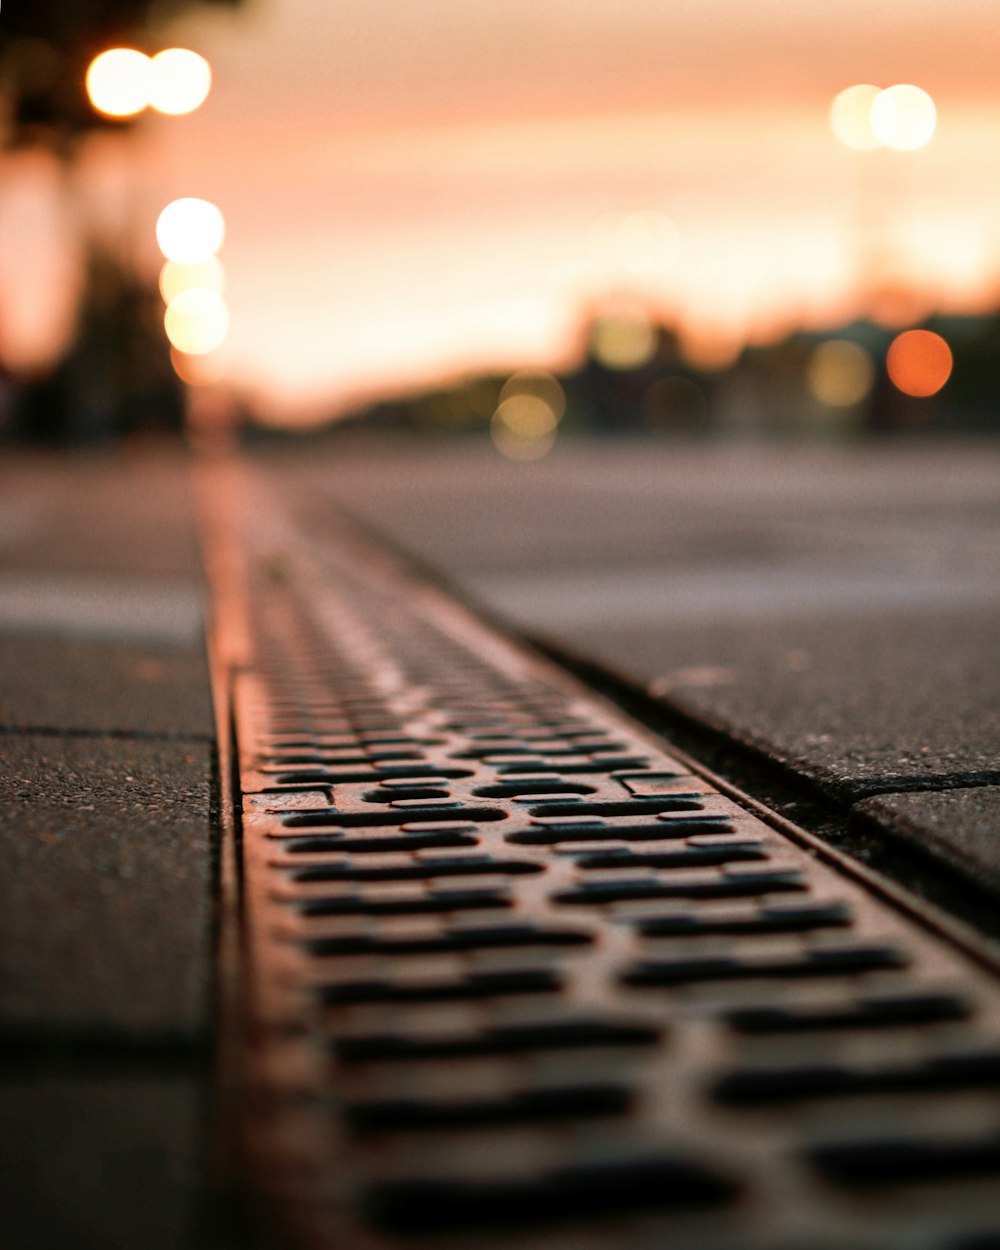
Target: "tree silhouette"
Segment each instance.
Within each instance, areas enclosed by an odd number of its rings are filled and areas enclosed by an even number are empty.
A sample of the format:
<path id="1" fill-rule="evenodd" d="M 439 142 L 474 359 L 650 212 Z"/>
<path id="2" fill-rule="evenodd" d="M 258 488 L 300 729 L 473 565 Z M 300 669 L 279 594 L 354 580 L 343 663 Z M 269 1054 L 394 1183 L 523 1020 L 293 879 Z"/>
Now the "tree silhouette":
<path id="1" fill-rule="evenodd" d="M 76 138 L 87 130 L 111 126 L 122 128 L 133 123 L 103 119 L 88 105 L 84 83 L 87 65 L 101 50 L 118 45 L 142 47 L 150 42 L 153 27 L 200 3 L 238 5 L 242 0 L 71 0 L 15 0 L 3 7 L 0 23 L 0 94 L 7 108 L 5 147 L 44 146 L 69 159 L 74 153 Z"/>

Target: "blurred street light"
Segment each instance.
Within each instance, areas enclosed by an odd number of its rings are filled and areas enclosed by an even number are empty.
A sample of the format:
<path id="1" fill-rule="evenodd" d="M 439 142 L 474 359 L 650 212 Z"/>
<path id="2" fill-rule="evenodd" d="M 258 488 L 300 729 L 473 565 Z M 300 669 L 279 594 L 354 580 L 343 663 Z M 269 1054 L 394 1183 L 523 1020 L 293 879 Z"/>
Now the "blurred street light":
<path id="1" fill-rule="evenodd" d="M 508 459 L 524 461 L 538 459 L 547 454 L 555 442 L 558 419 L 549 404 L 537 394 L 515 393 L 500 402 L 491 421 L 490 434 L 495 447 Z"/>
<path id="2" fill-rule="evenodd" d="M 188 49 L 169 48 L 151 57 L 135 49 L 117 48 L 103 52 L 92 60 L 86 74 L 87 95 L 95 110 L 110 118 L 132 118 L 149 107 L 168 115 L 188 114 L 198 108 L 208 96 L 212 82 L 211 68 L 205 58 Z"/>
<path id="3" fill-rule="evenodd" d="M 151 79 L 149 101 L 152 107 L 162 113 L 170 115 L 183 115 L 194 111 L 205 101 L 211 89 L 212 77 L 210 65 L 206 59 L 193 51 L 181 48 L 170 48 L 157 53 L 151 60 Z"/>
<path id="4" fill-rule="evenodd" d="M 820 402 L 829 407 L 851 407 L 863 401 L 871 391 L 875 381 L 875 369 L 870 353 L 861 345 L 845 339 L 830 339 L 818 345 L 811 354 L 807 366 L 807 380 L 810 391 Z"/>
<path id="5" fill-rule="evenodd" d="M 86 90 L 92 106 L 103 115 L 114 118 L 134 117 L 149 105 L 150 58 L 138 50 L 126 48 L 116 48 L 100 53 L 90 64 L 86 73 Z"/>
<path id="6" fill-rule="evenodd" d="M 598 317 L 592 325 L 590 349 L 593 356 L 604 368 L 625 372 L 640 368 L 650 362 L 656 353 L 658 342 L 657 328 L 647 315 L 636 310 L 623 310 L 619 312 L 610 310 Z"/>
<path id="7" fill-rule="evenodd" d="M 937 118 L 936 106 L 931 96 L 921 88 L 910 84 L 898 84 L 882 90 L 871 84 L 856 84 L 841 91 L 833 100 L 830 112 L 831 127 L 836 138 L 846 147 L 857 150 L 872 150 L 883 146 L 898 151 L 912 151 L 926 146 L 934 135 Z"/>
<path id="8" fill-rule="evenodd" d="M 221 247 L 225 233 L 224 217 L 217 206 L 208 201 L 192 197 L 184 197 L 171 202 L 161 212 L 156 224 L 156 238 L 161 251 L 167 259 L 184 264 L 196 264 L 212 257 Z"/>
<path id="9" fill-rule="evenodd" d="M 198 289 L 209 290 L 221 295 L 225 287 L 225 274 L 222 264 L 215 255 L 200 263 L 186 264 L 169 260 L 162 267 L 159 280 L 159 289 L 164 302 L 168 303 L 184 290 Z"/>
<path id="10" fill-rule="evenodd" d="M 830 113 L 830 122 L 835 136 L 844 146 L 856 150 L 871 150 L 880 146 L 880 141 L 872 129 L 871 120 L 871 110 L 873 102 L 880 93 L 880 88 L 871 84 L 856 84 L 841 91 L 833 100 Z"/>
<path id="11" fill-rule="evenodd" d="M 220 295 L 213 291 L 194 289 L 183 291 L 168 304 L 164 317 L 165 330 L 169 341 L 174 348 L 188 356 L 199 355 L 213 351 L 225 340 L 229 327 L 229 313 L 225 302 Z"/>
<path id="12" fill-rule="evenodd" d="M 930 95 L 921 88 L 908 84 L 898 84 L 880 92 L 872 103 L 870 115 L 871 127 L 879 142 L 889 148 L 900 151 L 912 151 L 926 146 L 933 136 L 937 119 L 936 107 Z"/>
<path id="13" fill-rule="evenodd" d="M 952 352 L 944 338 L 929 330 L 914 329 L 903 332 L 894 339 L 888 350 L 886 362 L 890 378 L 896 387 L 905 394 L 916 397 L 929 397 L 942 389 L 951 375 L 953 362 Z"/>

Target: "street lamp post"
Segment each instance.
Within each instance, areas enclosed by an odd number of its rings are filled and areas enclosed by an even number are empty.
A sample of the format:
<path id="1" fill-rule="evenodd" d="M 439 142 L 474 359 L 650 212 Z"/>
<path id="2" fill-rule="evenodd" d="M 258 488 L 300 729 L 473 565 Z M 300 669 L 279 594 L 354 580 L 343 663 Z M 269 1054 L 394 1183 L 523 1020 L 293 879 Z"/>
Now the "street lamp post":
<path id="1" fill-rule="evenodd" d="M 229 312 L 223 296 L 225 274 L 217 255 L 225 234 L 224 217 L 216 205 L 202 199 L 186 197 L 168 203 L 156 221 L 156 240 L 165 259 L 158 284 L 165 303 L 164 329 L 171 348 L 171 360 L 177 376 L 188 385 L 207 379 L 212 371 L 198 364 L 221 344 L 229 331 Z M 192 113 L 204 103 L 212 87 L 212 71 L 206 59 L 190 49 L 170 47 L 150 56 L 133 48 L 112 48 L 95 57 L 86 71 L 86 87 L 92 107 L 108 119 L 130 120 L 148 109 L 173 117 Z"/>

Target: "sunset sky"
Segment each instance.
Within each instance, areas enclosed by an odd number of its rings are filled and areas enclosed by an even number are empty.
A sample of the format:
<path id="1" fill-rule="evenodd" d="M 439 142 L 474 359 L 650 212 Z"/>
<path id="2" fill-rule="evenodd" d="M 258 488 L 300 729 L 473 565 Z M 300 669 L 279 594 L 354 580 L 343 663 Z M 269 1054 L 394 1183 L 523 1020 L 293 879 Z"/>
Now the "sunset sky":
<path id="1" fill-rule="evenodd" d="M 995 0 L 840 0 L 833 17 L 813 0 L 690 0 L 656 4 L 648 0 L 422 0 L 251 0 L 241 11 L 203 10 L 170 31 L 170 40 L 202 51 L 216 70 L 213 95 L 192 117 L 149 122 L 126 170 L 105 143 L 80 171 L 96 213 L 123 196 L 136 246 L 154 265 L 153 224 L 161 206 L 179 194 L 214 199 L 228 218 L 225 265 L 233 327 L 221 357 L 228 376 L 282 419 L 300 420 L 360 397 L 473 369 L 567 360 L 583 305 L 630 286 L 679 322 L 688 342 L 719 347 L 776 334 L 796 324 L 827 325 L 863 310 L 862 275 L 876 263 L 918 290 L 909 310 L 985 308 L 1000 289 L 1000 17 Z M 827 120 L 830 100 L 841 87 L 916 82 L 935 96 L 940 120 L 932 145 L 916 153 L 852 153 L 836 145 Z M 610 214 L 649 209 L 667 215 L 677 229 L 677 253 L 672 268 L 643 280 L 609 262 L 602 229 Z M 28 239 L 49 268 L 61 262 L 40 244 L 63 225 L 25 209 L 23 184 L 52 176 L 23 162 L 0 181 L 0 284 L 8 282 Z M 7 295 L 0 325 L 52 314 L 12 309 Z"/>

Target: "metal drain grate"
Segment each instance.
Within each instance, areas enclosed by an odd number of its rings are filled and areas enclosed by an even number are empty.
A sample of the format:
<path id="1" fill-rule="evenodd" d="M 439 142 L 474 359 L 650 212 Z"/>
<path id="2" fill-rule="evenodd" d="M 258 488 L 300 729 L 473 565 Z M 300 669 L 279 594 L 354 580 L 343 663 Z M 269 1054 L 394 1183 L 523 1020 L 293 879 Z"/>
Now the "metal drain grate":
<path id="1" fill-rule="evenodd" d="M 947 1250 L 1000 1245 L 1000 1040 L 997 986 L 988 973 L 716 789 L 649 735 L 546 662 L 506 640 L 347 529 L 314 543 L 258 501 L 242 533 L 253 644 L 233 683 L 243 810 L 243 881 L 255 1088 L 251 1135 L 259 1187 L 269 1191 L 303 1243 L 357 1247 L 515 1246 L 529 1250 L 892 1248 Z"/>

